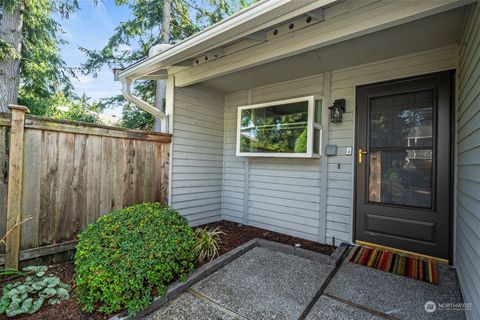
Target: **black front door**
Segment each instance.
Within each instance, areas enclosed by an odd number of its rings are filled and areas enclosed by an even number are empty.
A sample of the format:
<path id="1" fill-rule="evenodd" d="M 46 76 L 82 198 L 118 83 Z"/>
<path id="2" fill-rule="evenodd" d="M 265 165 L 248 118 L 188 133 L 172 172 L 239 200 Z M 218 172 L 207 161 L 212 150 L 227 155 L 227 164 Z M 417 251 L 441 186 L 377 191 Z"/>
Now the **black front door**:
<path id="1" fill-rule="evenodd" d="M 357 112 L 356 193 L 355 239 L 358 240 L 445 259 L 449 259 L 450 243 L 450 220 L 451 158 L 450 154 L 451 130 L 452 72 L 444 72 L 411 79 L 400 80 L 387 83 L 357 87 Z"/>

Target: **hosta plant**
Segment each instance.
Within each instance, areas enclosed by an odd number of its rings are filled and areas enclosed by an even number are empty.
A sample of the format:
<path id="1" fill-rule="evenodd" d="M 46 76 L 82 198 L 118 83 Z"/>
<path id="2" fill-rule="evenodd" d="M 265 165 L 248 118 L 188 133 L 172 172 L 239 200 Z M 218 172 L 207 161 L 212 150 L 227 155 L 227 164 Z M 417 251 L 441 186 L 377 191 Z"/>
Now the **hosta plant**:
<path id="1" fill-rule="evenodd" d="M 196 256 L 198 261 L 202 261 L 211 260 L 219 255 L 220 244 L 221 242 L 220 236 L 225 233 L 221 231 L 219 227 L 209 229 L 200 227 L 195 230 L 196 244 L 194 250 Z"/>
<path id="2" fill-rule="evenodd" d="M 53 305 L 70 298 L 69 293 L 71 289 L 69 285 L 61 282 L 59 278 L 52 274 L 48 273 L 48 267 L 44 266 L 31 266 L 22 269 L 22 273 L 26 275 L 20 280 L 11 283 L 7 283 L 3 288 L 3 292 L 0 301 L 0 314 L 5 313 L 7 317 L 12 317 L 23 314 L 32 314 L 38 311 L 44 303 L 48 302 L 48 304 Z"/>

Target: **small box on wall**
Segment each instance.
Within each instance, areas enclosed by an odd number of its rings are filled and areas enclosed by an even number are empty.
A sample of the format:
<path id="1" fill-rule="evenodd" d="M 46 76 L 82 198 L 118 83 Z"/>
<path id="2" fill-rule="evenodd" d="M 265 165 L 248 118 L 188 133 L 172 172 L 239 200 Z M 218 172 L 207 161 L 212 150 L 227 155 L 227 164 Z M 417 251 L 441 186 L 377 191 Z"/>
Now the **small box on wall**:
<path id="1" fill-rule="evenodd" d="M 336 156 L 337 154 L 337 145 L 326 145 L 325 150 L 325 155 L 330 156 Z"/>

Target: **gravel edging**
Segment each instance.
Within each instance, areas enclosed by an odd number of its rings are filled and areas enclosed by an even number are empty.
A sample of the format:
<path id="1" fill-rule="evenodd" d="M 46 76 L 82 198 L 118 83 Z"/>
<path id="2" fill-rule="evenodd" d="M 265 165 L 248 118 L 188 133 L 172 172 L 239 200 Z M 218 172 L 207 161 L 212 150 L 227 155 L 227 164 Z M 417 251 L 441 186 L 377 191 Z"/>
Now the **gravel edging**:
<path id="1" fill-rule="evenodd" d="M 160 297 L 155 297 L 150 305 L 145 309 L 133 316 L 128 316 L 126 310 L 114 316 L 108 320 L 139 320 L 150 313 L 156 310 L 169 301 L 173 300 L 184 292 L 190 287 L 197 283 L 242 255 L 257 246 L 270 249 L 276 251 L 294 255 L 308 259 L 321 262 L 335 266 L 339 263 L 343 254 L 348 247 L 348 243 L 342 243 L 331 256 L 316 252 L 307 250 L 284 244 L 262 239 L 255 238 L 201 266 L 190 274 L 185 282 L 177 281 L 168 286 L 166 294 Z"/>

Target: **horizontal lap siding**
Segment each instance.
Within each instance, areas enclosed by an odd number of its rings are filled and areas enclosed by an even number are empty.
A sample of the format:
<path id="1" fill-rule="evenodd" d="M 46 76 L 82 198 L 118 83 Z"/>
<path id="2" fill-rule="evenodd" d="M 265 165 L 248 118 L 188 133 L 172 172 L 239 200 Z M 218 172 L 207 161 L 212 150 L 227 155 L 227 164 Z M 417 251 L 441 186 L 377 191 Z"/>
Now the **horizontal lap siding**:
<path id="1" fill-rule="evenodd" d="M 318 228 L 326 228 L 326 243 L 332 243 L 334 236 L 337 243 L 344 241 L 351 242 L 353 238 L 353 183 L 354 157 L 345 155 L 346 147 L 354 146 L 355 96 L 355 86 L 451 69 L 455 68 L 456 47 L 452 46 L 440 48 L 334 71 L 331 77 L 331 101 L 338 99 L 346 99 L 348 107 L 341 124 L 330 124 L 328 129 L 328 143 L 338 145 L 337 156 L 327 157 L 327 173 L 321 174 L 320 159 L 312 159 L 244 158 L 235 156 L 237 106 L 313 94 L 323 94 L 323 76 L 309 77 L 259 88 L 233 93 L 226 96 L 224 162 L 224 172 L 223 217 L 230 220 L 247 223 L 261 227 L 311 239 L 318 239 Z M 321 179 L 326 179 L 327 193 L 326 204 L 320 203 Z M 326 209 L 326 221 L 324 225 L 318 221 L 321 211 Z M 323 116 L 328 116 L 328 112 L 324 110 Z"/>
<path id="2" fill-rule="evenodd" d="M 340 99 L 346 99 L 347 109 L 342 123 L 329 125 L 329 143 L 338 145 L 338 156 L 328 157 L 327 210 L 326 234 L 327 238 L 327 243 L 331 243 L 333 236 L 338 240 L 350 242 L 353 238 L 352 234 L 353 226 L 353 197 L 354 191 L 353 180 L 354 176 L 353 167 L 354 156 L 345 156 L 346 146 L 354 146 L 355 96 L 355 86 L 402 78 L 455 68 L 456 47 L 450 46 L 433 50 L 402 56 L 395 58 L 357 66 L 332 72 L 331 89 L 331 100 Z"/>
<path id="3" fill-rule="evenodd" d="M 223 202 L 222 214 L 225 219 L 237 222 L 243 222 L 243 208 L 245 201 L 245 173 L 246 167 L 245 162 L 245 158 L 238 158 L 235 154 L 236 132 L 237 110 L 237 106 L 248 104 L 248 95 L 246 90 L 238 93 L 225 96 L 225 132 L 224 153 Z"/>
<path id="4" fill-rule="evenodd" d="M 267 229 L 277 230 L 289 234 L 313 240 L 318 240 L 318 232 L 320 205 L 320 160 L 316 159 L 301 160 L 297 159 L 281 159 L 275 162 L 269 159 L 251 159 L 249 164 L 248 219 L 249 223 L 258 225 Z"/>
<path id="5" fill-rule="evenodd" d="M 465 301 L 472 303 L 472 310 L 467 313 L 470 319 L 480 319 L 480 264 L 480 8 L 478 4 L 471 12 L 465 31 L 459 55 L 459 71 L 457 75 L 458 89 L 457 134 L 457 201 L 455 262 Z"/>
<path id="6" fill-rule="evenodd" d="M 176 88 L 174 95 L 174 115 L 173 120 L 174 136 L 172 144 L 172 185 L 171 206 L 187 218 L 193 226 L 221 219 L 221 209 L 223 170 L 224 103 L 224 95 L 200 86 L 193 86 L 184 88 Z"/>
<path id="7" fill-rule="evenodd" d="M 226 95 L 224 169 L 223 217 L 228 220 L 245 223 L 262 228 L 313 240 L 318 240 L 319 226 L 319 219 L 321 207 L 320 201 L 321 163 L 320 159 L 250 158 L 235 156 L 237 115 L 238 106 L 310 95 L 321 95 L 323 90 L 323 75 L 310 77 L 254 89 Z"/>

